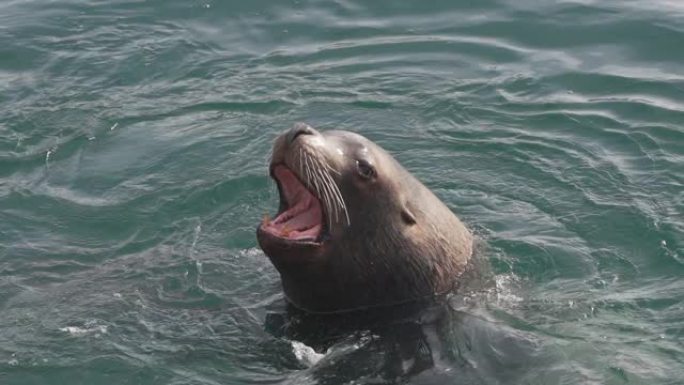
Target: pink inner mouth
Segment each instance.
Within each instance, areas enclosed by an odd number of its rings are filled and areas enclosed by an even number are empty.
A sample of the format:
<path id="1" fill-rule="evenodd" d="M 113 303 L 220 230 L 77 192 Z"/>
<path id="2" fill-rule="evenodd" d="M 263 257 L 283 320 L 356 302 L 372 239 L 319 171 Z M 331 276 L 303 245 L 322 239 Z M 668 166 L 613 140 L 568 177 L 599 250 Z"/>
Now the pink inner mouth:
<path id="1" fill-rule="evenodd" d="M 279 182 L 282 196 L 288 208 L 271 221 L 265 217 L 261 226 L 263 230 L 278 237 L 293 240 L 316 240 L 321 233 L 323 216 L 320 202 L 297 178 L 294 173 L 284 166 L 275 166 L 274 175 Z"/>

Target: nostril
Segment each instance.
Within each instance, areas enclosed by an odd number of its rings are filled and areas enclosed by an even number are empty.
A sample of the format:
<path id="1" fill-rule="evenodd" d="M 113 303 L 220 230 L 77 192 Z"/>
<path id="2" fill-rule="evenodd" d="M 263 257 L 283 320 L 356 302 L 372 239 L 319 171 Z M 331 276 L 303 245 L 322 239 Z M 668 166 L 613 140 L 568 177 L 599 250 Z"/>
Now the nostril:
<path id="1" fill-rule="evenodd" d="M 316 131 L 311 127 L 304 123 L 296 123 L 290 130 L 288 134 L 289 140 L 290 143 L 294 142 L 298 136 L 303 135 L 313 135 Z"/>

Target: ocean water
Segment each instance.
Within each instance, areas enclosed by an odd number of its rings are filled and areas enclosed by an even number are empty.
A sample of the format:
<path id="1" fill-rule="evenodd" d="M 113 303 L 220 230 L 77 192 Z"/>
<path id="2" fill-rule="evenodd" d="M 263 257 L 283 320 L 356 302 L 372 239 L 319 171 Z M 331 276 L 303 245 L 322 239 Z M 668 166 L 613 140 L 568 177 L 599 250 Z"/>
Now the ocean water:
<path id="1" fill-rule="evenodd" d="M 684 384 L 684 2 L 674 0 L 324 1 L 225 1 L 211 0 L 87 1 L 7 0 L 0 2 L 0 384 L 446 384 Z M 254 229 L 265 213 L 274 213 L 278 196 L 266 169 L 272 138 L 301 120 L 321 129 L 341 128 L 361 133 L 384 147 L 429 187 L 478 235 L 491 283 L 485 293 L 458 293 L 446 321 L 412 327 L 399 324 L 381 337 L 361 327 L 323 350 L 274 332 L 269 323 L 285 306 L 277 273 L 257 246 Z M 394 356 L 391 344 L 416 334 L 414 357 Z"/>

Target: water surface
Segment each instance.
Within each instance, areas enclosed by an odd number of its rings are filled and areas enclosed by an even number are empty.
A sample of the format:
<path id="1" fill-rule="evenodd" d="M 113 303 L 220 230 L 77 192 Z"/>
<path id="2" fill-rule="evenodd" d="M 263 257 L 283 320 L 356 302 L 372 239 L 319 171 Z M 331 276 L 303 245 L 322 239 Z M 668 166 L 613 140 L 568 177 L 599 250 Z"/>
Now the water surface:
<path id="1" fill-rule="evenodd" d="M 453 383 L 622 383 L 671 384 L 684 382 L 684 8 L 678 1 L 331 1 L 9 1 L 0 6 L 0 384 L 177 384 L 428 383 L 431 375 L 446 375 Z M 298 120 L 322 129 L 341 128 L 361 133 L 385 147 L 453 209 L 483 239 L 485 259 L 491 266 L 497 293 L 457 303 L 456 316 L 436 339 L 447 353 L 436 354 L 433 366 L 400 378 L 386 378 L 372 367 L 382 351 L 375 351 L 366 334 L 351 335 L 333 348 L 332 357 L 311 367 L 294 356 L 293 343 L 266 328 L 267 315 L 284 307 L 277 273 L 257 246 L 253 230 L 263 215 L 275 210 L 277 195 L 265 169 L 272 138 Z"/>

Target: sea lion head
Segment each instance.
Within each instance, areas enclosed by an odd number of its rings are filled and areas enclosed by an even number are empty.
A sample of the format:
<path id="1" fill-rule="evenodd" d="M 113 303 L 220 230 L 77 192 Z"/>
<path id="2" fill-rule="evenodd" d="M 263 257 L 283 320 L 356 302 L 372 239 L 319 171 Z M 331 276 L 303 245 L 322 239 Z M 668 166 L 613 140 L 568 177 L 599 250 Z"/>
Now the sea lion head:
<path id="1" fill-rule="evenodd" d="M 278 187 L 280 198 L 279 210 L 274 219 L 264 218 L 257 230 L 258 242 L 279 272 L 287 299 L 295 306 L 311 312 L 337 312 L 400 303 L 432 296 L 449 290 L 464 269 L 471 252 L 472 240 L 469 232 L 448 208 L 389 154 L 373 142 L 360 135 L 345 131 L 320 131 L 300 122 L 276 139 L 269 170 Z"/>

